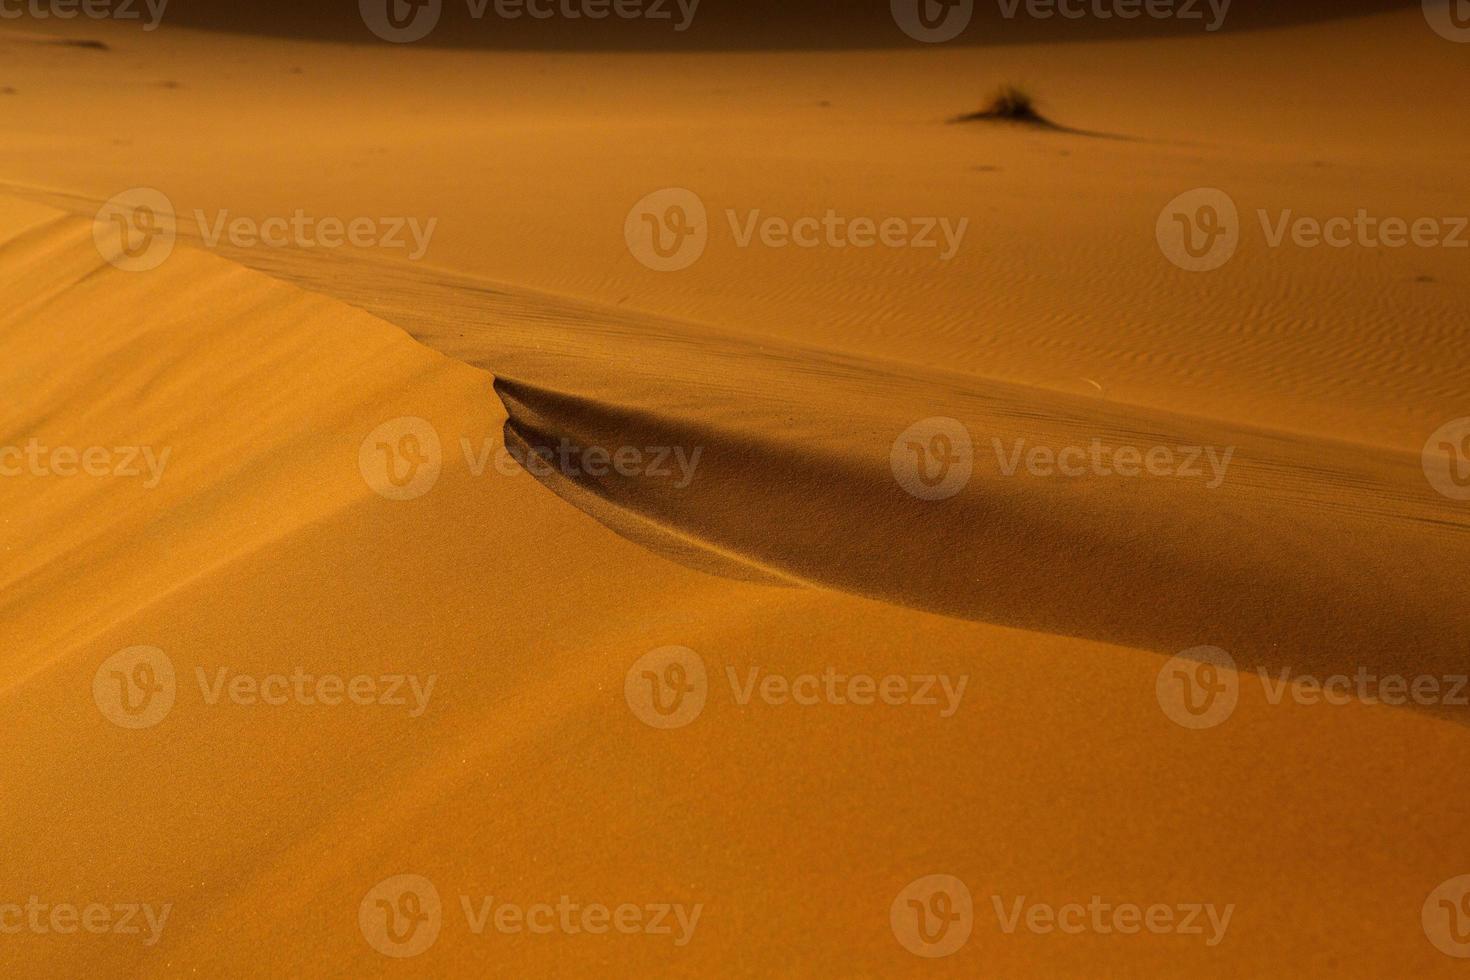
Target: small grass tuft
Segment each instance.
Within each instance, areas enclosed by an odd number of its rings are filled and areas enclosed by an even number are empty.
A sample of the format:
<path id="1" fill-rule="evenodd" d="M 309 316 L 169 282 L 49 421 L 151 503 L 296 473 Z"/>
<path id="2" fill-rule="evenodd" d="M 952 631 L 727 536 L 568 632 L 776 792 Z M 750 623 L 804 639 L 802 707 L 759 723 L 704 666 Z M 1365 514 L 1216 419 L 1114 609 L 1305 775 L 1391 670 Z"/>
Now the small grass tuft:
<path id="1" fill-rule="evenodd" d="M 983 114 L 987 117 L 1025 121 L 1039 121 L 1041 117 L 1036 109 L 1035 101 L 1031 94 L 1023 88 L 1015 85 L 1007 84 L 999 87 L 993 95 Z"/>
<path id="2" fill-rule="evenodd" d="M 993 121 L 1015 122 L 1047 126 L 1052 125 L 1037 110 L 1035 99 L 1027 89 L 1015 84 L 1005 84 L 997 88 L 984 108 L 979 111 L 958 117 L 952 122 Z"/>

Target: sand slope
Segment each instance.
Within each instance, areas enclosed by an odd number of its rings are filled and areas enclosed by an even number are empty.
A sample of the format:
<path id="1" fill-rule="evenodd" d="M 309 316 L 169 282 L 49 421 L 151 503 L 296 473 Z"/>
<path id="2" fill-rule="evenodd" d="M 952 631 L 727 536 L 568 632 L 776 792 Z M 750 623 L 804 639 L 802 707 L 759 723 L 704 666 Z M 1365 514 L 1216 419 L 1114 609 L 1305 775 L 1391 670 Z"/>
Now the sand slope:
<path id="1" fill-rule="evenodd" d="M 1414 711 L 1366 706 L 1341 709 L 1328 729 L 1311 710 L 1267 707 L 1258 682 L 1244 674 L 1240 712 L 1227 728 L 1185 739 L 1153 702 L 1154 655 L 942 618 L 824 590 L 744 584 L 680 568 L 606 531 L 524 475 L 476 477 L 447 460 L 439 485 L 415 502 L 375 496 L 357 470 L 357 443 L 383 418 L 415 412 L 443 433 L 495 438 L 502 418 L 487 375 L 444 359 L 373 318 L 187 249 L 142 280 L 101 264 L 84 223 L 22 209 L 0 253 L 7 270 L 51 269 L 51 277 L 8 276 L 4 363 L 26 397 L 7 407 L 6 429 L 60 441 L 72 432 L 104 433 L 93 418 L 176 446 L 177 459 L 155 491 L 39 480 L 8 482 L 6 554 L 6 636 L 12 769 L 6 779 L 7 894 L 175 904 L 160 944 L 9 936 L 2 949 L 11 972 L 39 974 L 60 961 L 76 972 L 252 974 L 266 949 L 273 971 L 342 976 L 390 968 L 357 931 L 356 905 L 376 881 L 409 870 L 429 876 L 446 896 L 705 903 L 697 939 L 681 950 L 653 937 L 473 936 L 456 910 L 416 970 L 708 972 L 907 973 L 926 968 L 1082 975 L 1099 969 L 1228 975 L 1292 963 L 1295 969 L 1441 967 L 1411 915 L 1384 926 L 1379 904 L 1409 908 L 1456 867 L 1442 846 L 1457 827 L 1465 729 Z M 962 955 L 930 965 L 899 949 L 886 925 L 887 904 L 910 879 L 948 868 L 985 894 L 1237 903 L 1237 941 L 1208 951 L 1182 936 L 1157 945 L 1005 935 L 986 912 Z M 970 674 L 970 701 L 949 720 L 929 712 L 736 704 L 721 669 L 797 672 L 834 664 L 851 671 Z M 207 705 L 191 667 L 261 673 L 302 665 L 315 671 L 437 673 L 436 698 L 420 719 L 383 707 L 338 710 Z M 698 649 L 715 675 L 707 712 L 686 730 L 658 732 L 635 720 L 622 696 L 622 675 L 647 650 L 670 642 Z M 90 698 L 92 675 L 115 650 L 142 642 L 166 648 L 181 672 L 178 703 L 158 728 L 126 732 L 100 717 Z M 46 386 L 32 380 L 59 338 L 78 338 L 70 356 L 45 362 Z"/>
<path id="2" fill-rule="evenodd" d="M 1419 912 L 1432 888 L 1461 873 L 1469 709 L 1279 703 L 1253 670 L 1465 672 L 1467 511 L 1425 484 L 1418 453 L 1430 430 L 1465 410 L 1465 266 L 1453 253 L 1270 252 L 1257 241 L 1203 279 L 1167 264 L 1152 238 L 1159 207 L 1207 180 L 1251 205 L 1452 214 L 1467 147 L 1422 90 L 1451 91 L 1464 62 L 1409 9 L 1377 17 L 1220 38 L 958 50 L 701 57 L 532 56 L 317 45 L 174 30 L 150 39 L 88 23 L 55 29 L 107 37 L 111 51 L 46 46 L 3 28 L 0 179 L 15 193 L 0 204 L 0 444 L 169 449 L 159 481 L 25 475 L 0 479 L 0 707 L 8 762 L 0 776 L 0 902 L 170 904 L 162 938 L 0 933 L 5 976 L 721 975 L 902 976 L 1450 975 L 1460 965 L 1428 943 Z M 687 184 L 721 207 L 974 215 L 976 244 L 942 270 L 920 255 L 751 253 L 722 240 L 685 274 L 656 276 L 621 241 L 627 207 L 664 184 Z M 429 262 L 344 251 L 204 248 L 186 226 L 170 259 L 145 274 L 114 269 L 93 247 L 91 215 L 104 198 L 139 183 L 161 187 L 179 209 L 439 216 Z M 1060 480 L 1002 473 L 989 441 L 1233 446 L 1227 479 Z M 701 904 L 694 936 L 473 933 L 459 901 L 552 902 Z M 1228 937 L 1006 933 L 992 904 L 1089 902 L 1233 904 Z M 764 674 L 964 675 L 959 708 L 741 703 L 735 689 L 754 667 Z M 435 677 L 423 713 L 388 705 L 210 704 L 206 684 L 218 671 Z M 561 441 L 702 450 L 689 485 L 473 468 L 469 456 Z M 1236 713 L 1219 728 L 1187 732 L 1161 710 L 1155 684 L 1168 655 L 1203 643 L 1229 648 L 1241 668 Z M 975 897 L 974 937 L 951 958 L 923 960 L 895 940 L 889 906 L 910 881 L 936 872 L 962 877 Z M 907 426 L 940 415 L 964 421 L 978 449 L 973 477 L 953 498 L 923 502 L 899 488 L 889 450 Z M 413 960 L 384 957 L 364 938 L 358 910 L 376 883 L 400 873 L 426 876 L 445 901 L 439 939 Z M 651 649 L 690 647 L 708 670 L 708 704 L 687 727 L 657 731 L 630 709 L 624 680 Z M 155 727 L 129 731 L 99 712 L 93 681 L 120 649 L 161 648 L 178 674 L 174 707 Z M 945 125 L 979 87 L 1023 71 L 1039 73 L 1058 119 L 1142 142 Z M 442 442 L 438 481 L 417 499 L 387 500 L 363 476 L 385 422 L 422 418 Z M 1250 108 L 1218 98 L 1222 77 Z"/>
<path id="3" fill-rule="evenodd" d="M 408 215 L 439 220 L 425 263 L 484 281 L 694 321 L 728 331 L 1072 392 L 1095 380 L 1112 400 L 1417 452 L 1434 428 L 1461 415 L 1470 377 L 1456 347 L 1470 299 L 1463 249 L 1270 247 L 1256 215 L 1418 217 L 1463 214 L 1460 178 L 1470 150 L 1429 92 L 1455 91 L 1464 81 L 1463 51 L 1433 33 L 1416 6 L 1392 13 L 1267 32 L 1078 44 L 811 54 L 563 55 L 497 54 L 253 40 L 178 29 L 148 35 L 84 21 L 48 29 L 107 39 L 111 52 L 7 42 L 0 120 L 12 134 L 3 180 L 83 195 L 82 211 L 138 183 L 161 188 L 191 228 L 194 215 Z M 928 216 L 971 219 L 961 251 L 947 264 L 925 249 L 739 248 L 726 217 L 822 215 L 829 209 L 846 216 Z M 705 201 L 713 225 L 706 255 L 682 273 L 656 273 L 636 262 L 623 243 L 624 217 L 639 198 L 664 186 L 688 187 Z M 1184 273 L 1162 256 L 1154 234 L 1159 211 L 1179 194 L 1203 186 L 1226 190 L 1243 216 L 1243 237 L 1235 258 L 1213 274 Z M 1129 140 L 945 124 L 1007 80 L 1027 83 L 1056 122 Z M 50 105 L 67 100 L 66 126 Z"/>

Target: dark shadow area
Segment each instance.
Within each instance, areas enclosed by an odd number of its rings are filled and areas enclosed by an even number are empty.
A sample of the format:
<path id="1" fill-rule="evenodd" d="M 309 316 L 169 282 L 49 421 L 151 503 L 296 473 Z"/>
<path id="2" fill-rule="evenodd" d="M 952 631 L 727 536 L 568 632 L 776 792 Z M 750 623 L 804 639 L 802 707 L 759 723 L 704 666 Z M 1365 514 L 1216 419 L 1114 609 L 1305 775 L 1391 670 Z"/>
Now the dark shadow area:
<path id="1" fill-rule="evenodd" d="M 531 475 L 616 531 L 638 518 L 640 543 L 662 551 L 655 529 L 668 530 L 670 558 L 689 564 L 689 545 L 702 542 L 721 563 L 738 557 L 768 573 L 955 617 L 1175 654 L 1205 644 L 1229 650 L 1241 671 L 1295 674 L 1454 677 L 1470 673 L 1470 608 L 1463 602 L 1463 583 L 1470 578 L 1470 524 L 1440 516 L 1447 510 L 1423 482 L 1417 458 L 1209 424 L 1135 410 L 1085 419 L 1061 417 L 1039 406 L 1024 419 L 1010 410 L 965 418 L 976 437 L 974 477 L 952 499 L 922 500 L 905 491 L 891 474 L 886 432 L 862 453 L 808 441 L 758 437 L 709 421 L 668 417 L 498 377 L 494 386 L 507 410 L 506 444 L 544 453 L 547 464 Z M 1224 489 L 1173 477 L 1063 481 L 1004 474 L 984 462 L 981 432 L 1069 446 L 1095 432 L 1113 444 L 1234 446 L 1236 454 Z M 612 457 L 620 447 L 680 447 L 700 463 L 686 485 L 641 474 L 563 472 L 557 455 L 565 446 L 600 447 Z M 1461 724 L 1470 724 L 1470 707 L 1408 704 Z"/>
<path id="2" fill-rule="evenodd" d="M 1101 19 L 1090 12 L 1097 0 L 1060 0 L 1069 12 L 1085 11 L 1084 15 L 1039 17 L 1005 0 L 855 0 L 705 0 L 675 0 L 500 0 L 374 0 L 303 3 L 293 0 L 226 3 L 219 0 L 171 0 L 164 24 L 273 36 L 361 43 L 384 43 L 365 27 L 365 16 L 402 27 L 433 24 L 426 35 L 412 44 L 502 50 L 771 50 L 914 49 L 1169 36 L 1201 36 L 1218 17 L 1209 0 L 1174 0 L 1175 9 L 1186 15 L 1167 18 Z M 1232 0 L 1216 33 L 1261 29 L 1417 6 L 1413 0 Z M 900 16 L 919 24 L 965 24 L 953 39 L 937 45 L 918 42 L 898 26 Z M 528 6 L 547 16 L 531 16 Z"/>
<path id="3" fill-rule="evenodd" d="M 993 124 L 1018 126 L 1069 135 L 1134 142 L 1136 138 L 1117 134 L 1085 130 L 1059 125 L 1041 113 L 1029 91 L 1013 85 L 1006 85 L 999 88 L 984 109 L 949 119 L 950 124 Z"/>

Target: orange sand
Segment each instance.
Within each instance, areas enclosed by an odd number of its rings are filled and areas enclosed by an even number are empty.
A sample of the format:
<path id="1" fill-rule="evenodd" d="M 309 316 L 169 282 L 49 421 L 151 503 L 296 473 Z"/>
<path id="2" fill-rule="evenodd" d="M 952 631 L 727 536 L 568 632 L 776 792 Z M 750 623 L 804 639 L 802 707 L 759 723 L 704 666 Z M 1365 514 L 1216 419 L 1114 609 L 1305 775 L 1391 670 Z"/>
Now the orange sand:
<path id="1" fill-rule="evenodd" d="M 1261 674 L 1460 676 L 1470 667 L 1470 509 L 1426 482 L 1420 450 L 1439 425 L 1470 413 L 1465 251 L 1268 247 L 1254 213 L 1463 215 L 1466 146 L 1446 94 L 1464 82 L 1464 51 L 1429 32 L 1418 8 L 1262 31 L 1075 43 L 808 52 L 546 53 L 293 41 L 167 27 L 151 35 L 93 22 L 44 25 L 46 33 L 106 40 L 108 51 L 39 43 L 35 25 L 0 25 L 0 192 L 0 445 L 168 448 L 160 479 L 0 476 L 0 708 L 10 743 L 1 791 L 0 972 L 7 976 L 729 975 L 790 976 L 1442 976 L 1459 969 L 1420 920 L 1429 893 L 1470 868 L 1463 837 L 1470 706 L 1280 701 Z M 145 184 L 165 192 L 177 212 L 437 217 L 425 260 L 374 250 L 210 246 L 188 219 L 168 260 L 143 273 L 110 266 L 94 243 L 93 215 L 106 198 Z M 964 245 L 948 263 L 923 249 L 739 248 L 723 211 L 969 217 Z M 1224 480 L 1008 475 L 990 443 L 1232 447 Z M 216 671 L 435 679 L 422 712 L 407 705 L 209 703 Z M 1031 903 L 1231 907 L 1224 936 L 1005 930 L 1002 914 Z M 966 678 L 954 711 L 935 705 L 739 703 L 755 674 Z M 1153 227 L 1166 201 L 1198 185 L 1226 189 L 1244 218 L 1240 252 L 1216 273 L 1186 273 L 1161 256 Z M 693 189 L 710 209 L 710 247 L 688 270 L 659 274 L 629 254 L 623 222 L 635 200 L 668 185 Z M 649 933 L 472 929 L 488 897 L 499 903 L 700 907 L 689 935 Z M 689 482 L 473 467 L 474 459 L 560 443 L 701 451 Z M 974 474 L 947 500 L 905 493 L 889 453 L 900 432 L 928 418 L 960 419 L 975 441 Z M 975 902 L 969 942 L 941 959 L 908 952 L 889 911 L 909 883 L 934 873 L 962 879 Z M 1172 721 L 1155 683 L 1170 656 L 1206 644 L 1231 653 L 1239 704 L 1223 725 L 1194 731 Z M 93 693 L 112 656 L 138 646 L 160 649 L 177 673 L 173 707 L 149 728 L 117 725 Z M 432 881 L 442 902 L 434 943 L 404 959 L 374 948 L 374 887 L 404 873 Z M 707 670 L 707 703 L 687 725 L 661 731 L 638 702 L 641 657 L 673 645 L 694 651 Z M 442 444 L 433 488 L 404 501 L 371 477 L 380 425 L 420 418 Z M 32 895 L 45 904 L 170 907 L 158 937 L 5 928 Z M 1057 123 L 1128 139 L 943 120 L 973 109 L 989 83 L 1025 76 Z"/>

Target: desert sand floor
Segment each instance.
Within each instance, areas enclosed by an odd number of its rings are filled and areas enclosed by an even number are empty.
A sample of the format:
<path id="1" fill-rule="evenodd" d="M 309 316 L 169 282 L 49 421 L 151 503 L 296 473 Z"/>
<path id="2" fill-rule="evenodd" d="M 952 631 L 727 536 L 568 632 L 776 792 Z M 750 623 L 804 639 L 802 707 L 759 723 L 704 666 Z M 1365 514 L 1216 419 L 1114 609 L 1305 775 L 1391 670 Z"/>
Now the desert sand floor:
<path id="1" fill-rule="evenodd" d="M 0 444 L 169 447 L 162 479 L 0 478 L 0 717 L 5 717 L 0 902 L 170 904 L 162 937 L 0 933 L 6 976 L 753 975 L 1133 976 L 1450 975 L 1462 965 L 1429 942 L 1420 909 L 1439 883 L 1469 872 L 1470 707 L 1276 703 L 1257 670 L 1450 676 L 1470 671 L 1470 510 L 1426 482 L 1420 453 L 1431 432 L 1470 411 L 1470 274 L 1464 250 L 1269 247 L 1253 213 L 1464 215 L 1467 144 L 1452 103 L 1470 64 L 1413 10 L 1265 32 L 1084 44 L 785 54 L 521 54 L 328 44 L 79 23 L 47 29 L 107 48 L 56 45 L 33 30 L 0 30 L 0 383 Z M 173 255 L 146 273 L 111 266 L 95 245 L 93 214 L 113 194 L 145 184 L 166 193 L 177 213 L 421 216 L 438 222 L 423 261 L 380 250 L 213 246 L 185 219 Z M 740 248 L 724 221 L 723 210 L 969 217 L 968 238 L 948 263 L 930 251 Z M 990 439 L 1048 445 L 1233 446 L 1228 479 L 1064 479 L 1003 473 Z M 460 901 L 702 904 L 694 936 L 474 933 Z M 427 709 L 209 703 L 195 678 L 229 672 L 436 677 Z M 1006 932 L 992 902 L 1088 903 L 1233 905 L 1226 937 Z M 738 703 L 729 675 L 823 673 L 968 677 L 959 708 Z M 689 484 L 475 468 L 476 454 L 559 444 L 699 447 L 701 468 Z M 1161 255 L 1154 224 L 1166 201 L 1199 185 L 1227 190 L 1245 219 L 1239 254 L 1215 273 L 1188 273 Z M 634 201 L 664 186 L 690 187 L 710 208 L 710 246 L 690 269 L 658 274 L 629 254 L 623 222 Z M 953 956 L 921 959 L 895 939 L 889 906 L 910 881 L 938 872 L 964 879 L 975 899 L 973 938 Z M 907 427 L 929 417 L 961 419 L 978 443 L 972 479 L 948 500 L 918 500 L 894 480 L 889 449 Z M 1203 644 L 1227 649 L 1238 664 L 1239 706 L 1222 726 L 1187 731 L 1162 711 L 1155 681 L 1169 656 Z M 435 883 L 444 905 L 438 940 L 412 960 L 381 956 L 359 926 L 363 898 L 382 880 L 411 872 Z M 176 703 L 156 726 L 130 731 L 99 713 L 92 684 L 110 656 L 137 645 L 163 649 L 178 672 Z M 709 669 L 708 704 L 687 727 L 658 731 L 631 711 L 624 678 L 651 649 L 690 647 Z M 365 481 L 359 451 L 381 424 L 422 418 L 443 444 L 435 486 L 413 500 L 387 499 Z M 947 121 L 1014 77 L 1030 82 L 1057 123 L 1099 135 Z"/>

